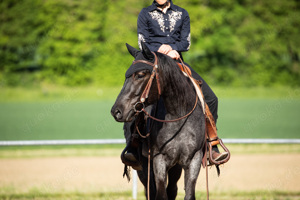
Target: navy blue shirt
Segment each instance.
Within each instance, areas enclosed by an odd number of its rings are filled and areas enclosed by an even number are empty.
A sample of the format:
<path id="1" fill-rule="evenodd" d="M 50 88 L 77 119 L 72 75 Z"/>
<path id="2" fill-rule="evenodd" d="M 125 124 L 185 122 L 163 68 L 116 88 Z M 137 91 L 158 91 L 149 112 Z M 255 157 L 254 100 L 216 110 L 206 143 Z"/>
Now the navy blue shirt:
<path id="1" fill-rule="evenodd" d="M 159 47 L 163 44 L 167 44 L 171 46 L 173 50 L 175 50 L 179 52 L 188 51 L 190 46 L 190 20 L 188 12 L 184 9 L 180 7 L 173 4 L 171 0 L 170 1 L 170 6 L 166 12 L 164 13 L 156 7 L 153 2 L 152 5 L 142 9 L 138 17 L 137 25 L 138 37 L 138 41 L 140 49 L 142 49 L 141 44 L 142 41 L 145 42 L 151 51 L 158 51 Z"/>

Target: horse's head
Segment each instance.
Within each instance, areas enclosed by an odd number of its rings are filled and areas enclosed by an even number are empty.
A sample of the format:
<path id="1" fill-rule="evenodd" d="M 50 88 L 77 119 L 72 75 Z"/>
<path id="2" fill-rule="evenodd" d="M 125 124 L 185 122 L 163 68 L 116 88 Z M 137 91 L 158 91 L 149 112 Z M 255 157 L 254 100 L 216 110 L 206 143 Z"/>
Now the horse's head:
<path id="1" fill-rule="evenodd" d="M 140 100 L 146 86 L 151 76 L 151 73 L 153 69 L 151 65 L 141 62 L 137 63 L 133 63 L 127 71 L 125 75 L 126 79 L 122 89 L 116 100 L 116 101 L 111 110 L 111 113 L 117 122 L 128 122 L 132 120 L 137 112 L 139 110 L 143 107 L 151 104 L 155 102 L 158 98 L 158 92 L 156 82 L 153 82 L 152 88 L 148 98 L 142 104 Z M 129 52 L 135 59 L 135 61 L 139 60 L 150 62 L 150 64 L 154 62 L 155 58 L 154 54 L 151 52 L 145 44 L 142 44 L 143 49 L 144 50 L 140 51 L 134 48 L 127 44 L 126 44 Z"/>

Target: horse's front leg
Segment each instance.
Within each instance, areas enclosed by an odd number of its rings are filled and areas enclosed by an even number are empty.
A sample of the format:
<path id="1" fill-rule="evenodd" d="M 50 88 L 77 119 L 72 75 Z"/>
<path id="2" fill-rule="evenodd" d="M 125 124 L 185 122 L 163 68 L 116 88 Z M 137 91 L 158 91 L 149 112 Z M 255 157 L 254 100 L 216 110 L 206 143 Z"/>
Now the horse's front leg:
<path id="1" fill-rule="evenodd" d="M 166 190 L 166 186 L 167 168 L 165 160 L 163 155 L 161 154 L 160 154 L 153 158 L 153 167 L 155 179 L 156 185 L 156 200 L 166 200 L 168 199 Z"/>
<path id="2" fill-rule="evenodd" d="M 203 154 L 201 151 L 197 151 L 199 152 L 196 152 L 189 166 L 188 166 L 184 169 L 185 171 L 185 196 L 184 200 L 194 200 L 195 198 L 195 188 L 197 179 L 200 171 Z"/>
<path id="3" fill-rule="evenodd" d="M 169 169 L 168 174 L 168 183 L 167 190 L 168 200 L 175 200 L 177 195 L 178 188 L 177 183 L 180 178 L 182 170 L 182 167 L 178 164 Z"/>

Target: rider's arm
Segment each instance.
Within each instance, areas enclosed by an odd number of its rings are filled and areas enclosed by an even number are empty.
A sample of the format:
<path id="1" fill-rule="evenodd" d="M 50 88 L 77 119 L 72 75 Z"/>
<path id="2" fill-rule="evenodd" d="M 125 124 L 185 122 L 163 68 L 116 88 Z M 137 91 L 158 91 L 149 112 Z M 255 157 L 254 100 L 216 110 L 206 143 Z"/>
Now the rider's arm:
<path id="1" fill-rule="evenodd" d="M 175 44 L 171 44 L 169 45 L 173 48 L 172 49 L 177 51 L 180 52 L 188 51 L 190 47 L 191 42 L 190 41 L 190 20 L 188 12 L 185 10 L 184 9 L 183 16 L 183 23 L 180 32 L 180 41 L 175 42 Z"/>
<path id="2" fill-rule="evenodd" d="M 138 42 L 140 49 L 142 49 L 141 42 L 145 42 L 150 50 L 152 51 L 156 51 L 159 49 L 160 45 L 161 44 L 151 42 L 151 40 L 149 36 L 149 32 L 148 21 L 147 16 L 148 14 L 145 9 L 142 9 L 138 17 L 137 24 Z"/>

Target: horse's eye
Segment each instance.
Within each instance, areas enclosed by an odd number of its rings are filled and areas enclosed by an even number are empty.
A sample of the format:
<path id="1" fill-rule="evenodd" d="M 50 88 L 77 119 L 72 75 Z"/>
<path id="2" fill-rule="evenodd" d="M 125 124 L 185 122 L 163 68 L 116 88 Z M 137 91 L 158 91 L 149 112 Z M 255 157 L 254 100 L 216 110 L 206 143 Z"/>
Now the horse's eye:
<path id="1" fill-rule="evenodd" d="M 139 79 L 143 78 L 146 74 L 142 72 L 140 72 L 135 76 Z"/>

